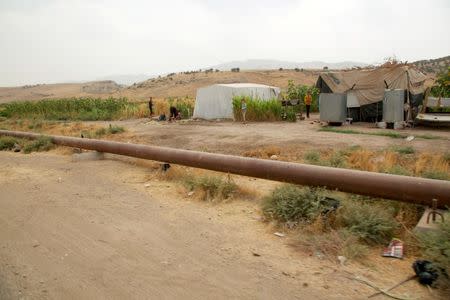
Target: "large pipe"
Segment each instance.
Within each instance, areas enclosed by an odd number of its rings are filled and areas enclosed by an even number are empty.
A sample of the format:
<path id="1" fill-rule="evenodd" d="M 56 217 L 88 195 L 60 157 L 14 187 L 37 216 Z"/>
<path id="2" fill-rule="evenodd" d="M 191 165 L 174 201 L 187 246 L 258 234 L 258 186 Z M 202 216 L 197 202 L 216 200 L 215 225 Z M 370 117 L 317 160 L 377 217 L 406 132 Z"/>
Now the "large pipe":
<path id="1" fill-rule="evenodd" d="M 48 136 L 54 144 L 98 151 L 158 161 L 235 174 L 311 186 L 321 186 L 331 190 L 335 190 L 420 204 L 430 205 L 433 199 L 438 199 L 438 206 L 450 206 L 450 182 L 446 181 L 353 170 L 326 167 L 279 161 L 250 158 L 235 156 L 144 145 L 123 143 L 110 141 L 59 136 Z M 0 135 L 6 135 L 15 137 L 36 139 L 42 136 L 41 134 L 13 131 L 0 130 Z"/>

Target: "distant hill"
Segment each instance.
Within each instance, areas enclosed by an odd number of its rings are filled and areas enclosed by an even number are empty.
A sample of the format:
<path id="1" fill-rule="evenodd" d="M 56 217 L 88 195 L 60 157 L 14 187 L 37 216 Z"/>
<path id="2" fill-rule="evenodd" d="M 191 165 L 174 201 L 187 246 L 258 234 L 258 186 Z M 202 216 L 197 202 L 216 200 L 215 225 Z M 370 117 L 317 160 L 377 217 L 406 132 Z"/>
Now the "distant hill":
<path id="1" fill-rule="evenodd" d="M 140 74 L 120 74 L 116 75 L 106 76 L 98 79 L 98 81 L 113 81 L 121 85 L 127 85 L 127 86 L 144 81 L 148 79 L 156 76 L 152 75 Z"/>
<path id="2" fill-rule="evenodd" d="M 225 70 L 227 71 L 233 68 L 239 68 L 242 70 L 269 70 L 274 69 L 278 70 L 279 68 L 288 69 L 323 69 L 324 67 L 328 67 L 328 69 L 347 69 L 355 67 L 365 67 L 369 64 L 359 62 L 347 61 L 340 62 L 336 63 L 329 63 L 320 61 L 300 62 L 294 62 L 274 60 L 266 59 L 268 60 L 254 59 L 249 59 L 251 60 L 233 61 L 210 67 L 214 69 Z"/>
<path id="3" fill-rule="evenodd" d="M 44 84 L 28 85 L 17 87 L 0 87 L 0 103 L 12 101 L 38 100 L 45 99 L 76 97 L 105 97 L 110 95 L 115 92 L 119 91 L 122 87 L 113 81 L 93 81 L 95 82 L 77 83 Z"/>
<path id="4" fill-rule="evenodd" d="M 450 56 L 446 56 L 444 57 L 435 59 L 423 60 L 417 61 L 413 63 L 418 68 L 424 73 L 431 74 L 437 74 L 442 73 L 447 71 L 449 66 L 450 66 Z"/>
<path id="5" fill-rule="evenodd" d="M 166 76 L 160 76 L 122 89 L 114 94 L 116 96 L 123 96 L 130 99 L 143 100 L 151 96 L 159 98 L 170 97 L 195 97 L 198 88 L 219 83 L 258 83 L 286 88 L 289 80 L 293 80 L 296 84 L 314 85 L 320 72 L 316 70 L 310 70 L 298 71 L 285 69 L 280 71 L 281 70 L 256 70 L 250 71 L 246 70 L 238 72 L 224 71 L 200 71 L 180 73 L 173 73 Z"/>

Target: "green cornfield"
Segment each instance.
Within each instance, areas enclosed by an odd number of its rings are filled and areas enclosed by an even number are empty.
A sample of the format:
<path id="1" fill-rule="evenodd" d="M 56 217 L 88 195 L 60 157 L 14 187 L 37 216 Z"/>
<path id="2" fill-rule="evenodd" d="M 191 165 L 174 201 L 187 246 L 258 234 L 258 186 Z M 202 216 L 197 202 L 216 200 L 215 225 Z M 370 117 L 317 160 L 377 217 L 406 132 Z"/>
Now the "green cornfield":
<path id="1" fill-rule="evenodd" d="M 0 116 L 8 118 L 30 118 L 52 120 L 79 120 L 83 121 L 94 120 L 110 120 L 119 119 L 125 113 L 136 110 L 138 103 L 129 102 L 126 98 L 110 98 L 106 99 L 96 98 L 70 98 L 68 99 L 56 99 L 36 101 L 13 102 L 4 104 L 0 107 Z"/>
<path id="2" fill-rule="evenodd" d="M 282 107 L 281 102 L 276 99 L 262 100 L 257 98 L 253 98 L 249 96 L 234 96 L 233 99 L 233 109 L 234 117 L 236 121 L 242 121 L 241 104 L 241 99 L 245 98 L 247 107 L 246 118 L 247 121 L 280 121 L 282 118 Z"/>

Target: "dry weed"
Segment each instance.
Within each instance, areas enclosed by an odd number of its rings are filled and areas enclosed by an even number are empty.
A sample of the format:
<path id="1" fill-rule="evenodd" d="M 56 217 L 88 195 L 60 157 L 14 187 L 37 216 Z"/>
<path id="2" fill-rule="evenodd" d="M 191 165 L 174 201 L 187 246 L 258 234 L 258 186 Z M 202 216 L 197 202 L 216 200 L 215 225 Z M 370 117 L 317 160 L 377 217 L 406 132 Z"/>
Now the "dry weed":
<path id="1" fill-rule="evenodd" d="M 165 114 L 167 117 L 169 114 L 169 110 L 170 106 L 168 101 L 164 99 L 155 99 L 153 100 L 154 110 L 154 114 L 158 115 Z"/>
<path id="2" fill-rule="evenodd" d="M 375 172 L 378 171 L 378 167 L 376 162 L 374 158 L 376 157 L 376 156 L 375 152 L 369 150 L 361 149 L 355 151 L 351 153 L 350 154 L 347 160 L 348 163 L 350 167 L 355 169 L 367 171 L 371 171 Z"/>
<path id="3" fill-rule="evenodd" d="M 333 230 L 321 234 L 317 234 L 309 232 L 303 232 L 298 235 L 292 245 L 297 248 L 299 248 L 317 256 L 323 256 L 328 259 L 335 261 L 337 256 L 343 256 L 347 258 L 356 260 L 364 258 L 367 255 L 368 247 L 360 243 L 357 237 L 345 230 Z"/>
<path id="4" fill-rule="evenodd" d="M 243 154 L 243 156 L 247 157 L 264 158 L 269 158 L 274 155 L 280 155 L 282 149 L 277 146 L 268 146 L 263 148 L 245 151 Z"/>

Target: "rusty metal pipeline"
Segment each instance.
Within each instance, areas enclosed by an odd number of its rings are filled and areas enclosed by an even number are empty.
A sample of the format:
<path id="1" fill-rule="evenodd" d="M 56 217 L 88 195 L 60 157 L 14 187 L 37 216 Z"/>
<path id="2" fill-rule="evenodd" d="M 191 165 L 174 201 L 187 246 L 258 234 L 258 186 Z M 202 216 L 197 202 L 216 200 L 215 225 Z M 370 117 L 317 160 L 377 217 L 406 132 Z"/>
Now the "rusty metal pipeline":
<path id="1" fill-rule="evenodd" d="M 182 165 L 192 167 L 259 178 L 310 186 L 323 187 L 334 190 L 419 204 L 431 205 L 433 199 L 438 199 L 439 207 L 450 206 L 450 181 L 437 180 L 353 170 L 310 165 L 288 162 L 243 157 L 153 146 L 92 139 L 44 135 L 49 137 L 54 144 L 128 156 L 145 159 Z M 13 137 L 34 139 L 39 138 L 42 134 L 24 132 L 0 130 L 0 135 L 15 136 Z"/>

